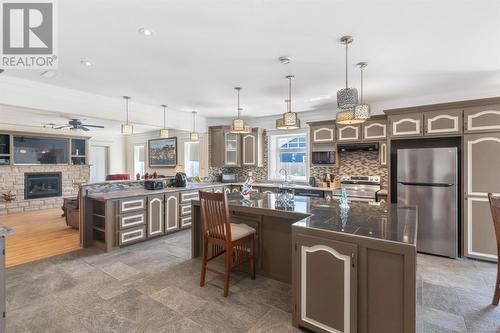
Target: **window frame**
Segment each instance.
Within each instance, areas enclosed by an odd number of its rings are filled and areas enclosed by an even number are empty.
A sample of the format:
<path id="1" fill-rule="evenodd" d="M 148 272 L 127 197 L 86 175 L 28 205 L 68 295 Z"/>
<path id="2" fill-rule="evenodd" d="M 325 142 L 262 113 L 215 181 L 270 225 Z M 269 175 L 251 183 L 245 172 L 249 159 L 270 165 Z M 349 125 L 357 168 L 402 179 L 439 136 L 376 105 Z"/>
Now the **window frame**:
<path id="1" fill-rule="evenodd" d="M 305 176 L 295 177 L 292 175 L 288 175 L 288 182 L 307 182 L 310 173 L 309 154 L 309 131 L 306 129 L 299 129 L 301 130 L 285 131 L 268 131 L 268 180 L 275 181 L 284 181 L 283 176 L 278 173 L 278 154 L 284 150 L 278 149 L 278 142 L 279 138 L 294 136 L 305 136 Z M 303 148 L 290 148 L 288 152 L 302 152 Z"/>
<path id="2" fill-rule="evenodd" d="M 140 173 L 141 177 L 144 176 L 145 172 L 146 172 L 145 155 L 145 146 L 147 145 L 143 144 L 134 144 L 133 149 L 133 174 L 134 178 L 136 177 L 137 173 Z M 136 164 L 139 163 L 136 159 L 136 151 L 138 147 L 142 147 L 143 151 L 143 159 L 142 164 L 143 164 L 142 168 L 143 170 L 142 174 L 136 170 Z"/>
<path id="3" fill-rule="evenodd" d="M 184 156 L 183 160 L 184 166 L 184 171 L 188 177 L 200 176 L 201 174 L 201 152 L 200 150 L 201 146 L 200 141 L 185 141 L 184 144 Z M 198 173 L 195 175 L 189 175 L 187 171 L 188 158 L 190 154 L 190 149 L 192 148 L 187 148 L 192 144 L 198 144 Z"/>

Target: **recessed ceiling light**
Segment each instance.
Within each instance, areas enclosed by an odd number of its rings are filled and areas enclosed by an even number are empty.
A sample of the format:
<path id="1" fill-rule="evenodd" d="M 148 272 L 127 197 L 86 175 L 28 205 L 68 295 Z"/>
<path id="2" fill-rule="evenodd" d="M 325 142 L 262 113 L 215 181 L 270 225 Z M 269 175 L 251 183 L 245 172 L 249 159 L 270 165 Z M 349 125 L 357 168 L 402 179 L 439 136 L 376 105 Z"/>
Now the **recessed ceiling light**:
<path id="1" fill-rule="evenodd" d="M 286 56 L 283 56 L 278 58 L 281 63 L 284 64 L 289 64 L 291 62 L 291 58 Z"/>
<path id="2" fill-rule="evenodd" d="M 88 60 L 83 59 L 83 60 L 80 61 L 81 64 L 87 67 L 93 67 L 94 65 L 94 63 Z"/>
<path id="3" fill-rule="evenodd" d="M 145 28 L 141 28 L 137 31 L 141 34 L 147 37 L 149 37 L 153 35 L 154 34 L 153 30 Z"/>
<path id="4" fill-rule="evenodd" d="M 50 70 L 47 70 L 43 72 L 39 75 L 42 77 L 47 78 L 52 78 L 56 76 L 58 72 Z"/>

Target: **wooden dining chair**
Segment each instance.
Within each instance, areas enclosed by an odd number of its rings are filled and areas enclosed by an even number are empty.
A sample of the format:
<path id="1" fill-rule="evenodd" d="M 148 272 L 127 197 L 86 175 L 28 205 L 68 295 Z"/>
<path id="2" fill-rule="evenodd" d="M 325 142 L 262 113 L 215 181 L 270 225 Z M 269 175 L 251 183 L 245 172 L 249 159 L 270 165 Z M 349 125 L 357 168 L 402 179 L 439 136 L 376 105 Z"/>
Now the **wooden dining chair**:
<path id="1" fill-rule="evenodd" d="M 251 279 L 255 279 L 255 236 L 256 230 L 243 223 L 239 224 L 230 223 L 230 217 L 226 193 L 213 193 L 200 191 L 199 195 L 201 207 L 201 215 L 203 238 L 203 251 L 200 284 L 202 288 L 205 284 L 206 270 L 222 275 L 224 278 L 224 297 L 227 297 L 229 289 L 230 275 L 233 268 L 248 261 Z M 225 271 L 221 272 L 208 266 L 208 261 L 216 258 L 225 253 Z"/>
<path id="2" fill-rule="evenodd" d="M 493 220 L 496 237 L 498 258 L 500 259 L 500 196 L 495 196 L 491 193 L 489 193 L 488 196 L 489 201 Z M 495 290 L 492 303 L 494 305 L 498 305 L 500 298 L 500 266 L 497 262 L 497 277 L 496 281 Z"/>

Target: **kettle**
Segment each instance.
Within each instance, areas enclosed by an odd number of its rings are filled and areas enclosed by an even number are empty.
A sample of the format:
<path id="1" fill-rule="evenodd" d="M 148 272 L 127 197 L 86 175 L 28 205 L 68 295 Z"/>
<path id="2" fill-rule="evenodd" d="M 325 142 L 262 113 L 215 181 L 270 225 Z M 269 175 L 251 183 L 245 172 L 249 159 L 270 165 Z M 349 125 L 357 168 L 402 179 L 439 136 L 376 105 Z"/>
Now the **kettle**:
<path id="1" fill-rule="evenodd" d="M 186 187 L 187 183 L 187 178 L 186 174 L 182 172 L 177 172 L 175 176 L 175 186 L 178 187 Z"/>

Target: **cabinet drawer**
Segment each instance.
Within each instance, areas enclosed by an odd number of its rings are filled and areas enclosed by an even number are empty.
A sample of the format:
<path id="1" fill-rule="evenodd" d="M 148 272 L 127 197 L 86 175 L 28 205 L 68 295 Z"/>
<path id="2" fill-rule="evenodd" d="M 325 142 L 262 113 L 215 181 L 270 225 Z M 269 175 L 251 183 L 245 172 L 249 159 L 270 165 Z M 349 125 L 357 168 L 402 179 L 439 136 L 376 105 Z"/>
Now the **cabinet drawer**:
<path id="1" fill-rule="evenodd" d="M 119 245 L 125 245 L 130 244 L 144 240 L 146 237 L 146 227 L 144 226 L 139 226 L 141 227 L 137 227 L 119 232 Z"/>
<path id="2" fill-rule="evenodd" d="M 122 213 L 134 211 L 141 210 L 145 209 L 146 205 L 146 198 L 144 197 L 136 197 L 138 198 L 123 199 L 119 201 L 119 212 Z"/>
<path id="3" fill-rule="evenodd" d="M 180 198 L 181 204 L 185 204 L 189 203 L 190 205 L 191 200 L 197 200 L 199 197 L 199 192 L 197 191 L 191 191 L 189 192 L 181 192 L 180 194 Z"/>
<path id="4" fill-rule="evenodd" d="M 191 221 L 192 219 L 190 215 L 189 216 L 183 217 L 180 218 L 180 226 L 181 228 L 190 227 L 191 225 Z"/>
<path id="5" fill-rule="evenodd" d="M 141 212 L 130 213 L 118 216 L 119 225 L 119 229 L 125 229 L 136 226 L 143 225 L 146 223 L 146 215 L 145 211 L 141 211 Z"/>
<path id="6" fill-rule="evenodd" d="M 191 204 L 187 204 L 183 205 L 180 205 L 180 216 L 184 216 L 191 215 Z"/>

